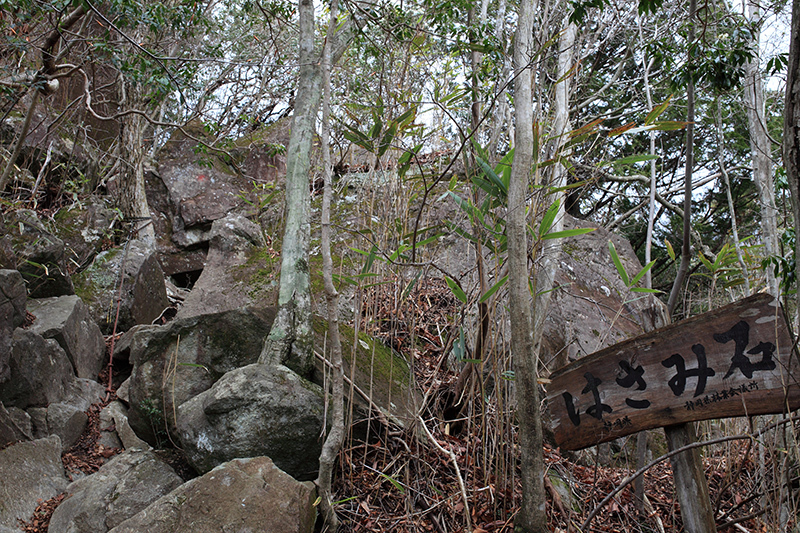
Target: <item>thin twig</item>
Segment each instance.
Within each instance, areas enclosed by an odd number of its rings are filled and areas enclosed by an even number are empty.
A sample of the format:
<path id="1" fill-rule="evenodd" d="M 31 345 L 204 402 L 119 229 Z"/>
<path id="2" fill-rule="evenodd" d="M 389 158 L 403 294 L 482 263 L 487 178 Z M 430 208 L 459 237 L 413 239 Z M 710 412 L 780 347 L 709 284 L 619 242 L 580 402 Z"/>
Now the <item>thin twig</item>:
<path id="1" fill-rule="evenodd" d="M 456 457 L 452 450 L 448 450 L 441 446 L 428 429 L 422 417 L 417 418 L 429 439 L 439 451 L 449 456 L 454 466 L 462 497 L 464 504 L 464 513 L 466 524 L 466 531 L 472 532 L 471 515 L 467 493 Z"/>

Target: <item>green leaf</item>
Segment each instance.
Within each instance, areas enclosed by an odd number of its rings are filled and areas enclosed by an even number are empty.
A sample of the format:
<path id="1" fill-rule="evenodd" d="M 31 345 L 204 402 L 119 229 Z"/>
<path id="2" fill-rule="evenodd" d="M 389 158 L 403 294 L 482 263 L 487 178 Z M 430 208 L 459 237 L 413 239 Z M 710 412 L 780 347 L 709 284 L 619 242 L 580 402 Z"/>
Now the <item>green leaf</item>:
<path id="1" fill-rule="evenodd" d="M 637 163 L 645 161 L 657 160 L 660 157 L 656 155 L 644 154 L 635 155 L 629 156 L 616 160 L 602 163 L 600 166 L 604 166 L 620 164 L 622 165 L 631 164 Z"/>
<path id="2" fill-rule="evenodd" d="M 700 260 L 703 264 L 709 271 L 713 272 L 717 269 L 715 269 L 713 264 L 704 256 L 702 252 L 701 251 L 698 255 Z"/>
<path id="3" fill-rule="evenodd" d="M 659 121 L 650 125 L 650 129 L 658 131 L 675 131 L 683 129 L 689 124 L 689 122 L 677 121 Z"/>
<path id="4" fill-rule="evenodd" d="M 379 475 L 390 482 L 401 494 L 405 494 L 405 489 L 398 481 L 391 477 L 385 474 L 381 473 L 379 473 Z"/>
<path id="5" fill-rule="evenodd" d="M 476 158 L 483 171 L 486 176 L 497 188 L 502 194 L 505 199 L 508 193 L 508 187 L 488 164 L 484 160 L 480 158 Z"/>
<path id="6" fill-rule="evenodd" d="M 608 245 L 611 257 L 617 270 L 619 275 L 626 287 L 630 287 L 629 277 L 628 276 L 613 244 L 613 242 L 609 241 Z"/>
<path id="7" fill-rule="evenodd" d="M 376 245 L 373 245 L 372 249 L 371 249 L 366 261 L 362 267 L 361 274 L 368 273 L 371 269 L 377 254 L 378 249 Z"/>
<path id="8" fill-rule="evenodd" d="M 555 232 L 551 232 L 546 234 L 541 237 L 544 240 L 548 240 L 561 238 L 565 238 L 589 233 L 595 230 L 597 228 L 575 228 L 573 229 L 566 230 Z"/>
<path id="9" fill-rule="evenodd" d="M 655 289 L 639 287 L 632 287 L 634 288 L 630 288 L 631 292 L 640 293 L 644 293 L 655 294 L 663 292 L 656 289 Z"/>
<path id="10" fill-rule="evenodd" d="M 642 278 L 653 266 L 656 262 L 656 260 L 652 260 L 652 261 L 643 267 L 634 277 L 631 281 L 630 285 L 632 286 L 637 284 Z"/>
<path id="11" fill-rule="evenodd" d="M 560 206 L 560 199 L 557 199 L 547 210 L 542 219 L 539 231 L 539 237 L 542 238 L 547 234 L 548 234 L 554 222 Z"/>
<path id="12" fill-rule="evenodd" d="M 671 101 L 672 95 L 670 95 L 664 102 L 660 104 L 655 106 L 650 112 L 645 119 L 645 125 L 649 125 L 653 123 L 668 107 Z"/>
<path id="13" fill-rule="evenodd" d="M 508 275 L 504 276 L 483 294 L 478 301 L 478 303 L 482 303 L 489 299 L 495 293 L 506 283 L 508 279 Z"/>
<path id="14" fill-rule="evenodd" d="M 382 157 L 385 153 L 391 146 L 398 129 L 398 123 L 393 120 L 386 130 L 383 137 L 380 142 L 378 150 L 378 156 Z"/>
<path id="15" fill-rule="evenodd" d="M 416 284 L 422 275 L 423 271 L 419 269 L 415 277 L 410 281 L 402 293 L 401 300 L 405 300 L 413 289 Z"/>
<path id="16" fill-rule="evenodd" d="M 454 295 L 461 301 L 465 304 L 468 302 L 467 297 L 463 290 L 456 281 L 449 277 L 445 276 L 446 283 L 450 288 Z"/>
<path id="17" fill-rule="evenodd" d="M 676 261 L 676 254 L 674 250 L 674 249 L 669 241 L 665 239 L 664 241 L 667 252 L 672 261 Z"/>

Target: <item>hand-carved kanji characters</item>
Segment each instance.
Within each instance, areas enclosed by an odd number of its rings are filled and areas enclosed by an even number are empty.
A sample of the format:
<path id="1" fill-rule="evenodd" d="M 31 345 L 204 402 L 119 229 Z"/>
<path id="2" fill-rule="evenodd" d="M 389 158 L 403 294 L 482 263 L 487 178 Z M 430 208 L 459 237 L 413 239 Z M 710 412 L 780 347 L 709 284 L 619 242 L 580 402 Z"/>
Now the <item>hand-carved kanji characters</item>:
<path id="1" fill-rule="evenodd" d="M 687 377 L 697 377 L 697 382 L 694 397 L 701 395 L 705 390 L 706 384 L 708 378 L 715 375 L 715 371 L 707 366 L 707 359 L 705 351 L 705 347 L 701 344 L 696 344 L 692 346 L 692 350 L 697 357 L 698 366 L 694 369 L 686 369 L 684 358 L 679 354 L 675 354 L 662 362 L 663 366 L 668 368 L 672 367 L 676 367 L 676 375 L 669 380 L 668 384 L 674 395 L 679 396 L 684 393 Z"/>
<path id="2" fill-rule="evenodd" d="M 762 359 L 754 364 L 745 354 L 745 350 L 749 342 L 749 331 L 750 327 L 747 322 L 742 320 L 737 323 L 727 332 L 713 335 L 714 340 L 719 343 L 724 344 L 732 340 L 734 341 L 734 355 L 731 359 L 732 364 L 723 379 L 730 377 L 734 372 L 738 368 L 746 378 L 752 378 L 755 371 L 772 370 L 776 369 L 776 364 L 772 357 L 775 351 L 776 347 L 773 343 L 767 342 L 761 342 L 746 353 L 751 355 L 762 354 Z"/>

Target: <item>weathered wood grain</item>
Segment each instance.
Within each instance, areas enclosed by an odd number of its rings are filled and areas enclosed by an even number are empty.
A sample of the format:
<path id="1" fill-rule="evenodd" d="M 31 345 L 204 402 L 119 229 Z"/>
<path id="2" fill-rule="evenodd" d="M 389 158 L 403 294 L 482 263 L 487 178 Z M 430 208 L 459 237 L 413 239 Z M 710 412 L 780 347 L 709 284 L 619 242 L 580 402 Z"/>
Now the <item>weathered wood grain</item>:
<path id="1" fill-rule="evenodd" d="M 554 372 L 547 387 L 547 402 L 557 445 L 567 449 L 579 449 L 647 429 L 705 419 L 786 412 L 800 407 L 800 360 L 793 349 L 791 337 L 782 309 L 769 294 L 759 294 L 730 305 L 625 341 L 590 355 Z"/>

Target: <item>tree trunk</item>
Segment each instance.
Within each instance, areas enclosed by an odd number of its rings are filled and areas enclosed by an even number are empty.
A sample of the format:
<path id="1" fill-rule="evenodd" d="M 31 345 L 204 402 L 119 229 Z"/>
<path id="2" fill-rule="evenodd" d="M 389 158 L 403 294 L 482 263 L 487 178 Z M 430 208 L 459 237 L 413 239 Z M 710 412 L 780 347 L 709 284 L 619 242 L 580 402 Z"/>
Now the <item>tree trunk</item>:
<path id="1" fill-rule="evenodd" d="M 120 144 L 120 152 L 122 164 L 122 170 L 119 178 L 120 182 L 118 202 L 124 218 L 132 224 L 134 238 L 139 239 L 153 249 L 155 248 L 155 234 L 145 189 L 144 168 L 144 162 L 147 152 L 145 147 L 144 132 L 147 124 L 143 117 L 137 114 L 128 114 L 121 119 Z M 120 79 L 121 89 L 123 96 L 120 103 L 121 107 L 143 109 L 143 102 L 140 96 L 141 90 L 137 83 L 127 86 L 125 79 Z"/>
<path id="2" fill-rule="evenodd" d="M 287 166 L 285 200 L 286 209 L 285 228 L 281 251 L 281 266 L 278 304 L 279 310 L 259 359 L 259 363 L 283 363 L 305 377 L 311 374 L 314 367 L 312 317 L 309 265 L 310 221 L 310 182 L 312 142 L 321 99 L 322 75 L 320 58 L 314 47 L 315 28 L 313 0 L 300 0 L 298 5 L 299 47 L 299 75 L 289 144 L 287 148 Z M 352 18 L 348 20 L 335 35 L 329 35 L 332 65 L 343 54 L 352 37 Z"/>
<path id="3" fill-rule="evenodd" d="M 310 237 L 310 206 L 309 185 L 310 161 L 313 135 L 321 94 L 321 72 L 314 53 L 314 6 L 312 0 L 300 0 L 298 5 L 299 27 L 299 76 L 289 144 L 287 148 L 287 166 L 285 200 L 286 211 L 285 228 L 282 245 L 279 299 L 279 310 L 258 362 L 283 363 L 302 375 L 309 375 L 313 368 L 313 331 L 311 325 L 312 316 L 308 257 Z"/>
<path id="4" fill-rule="evenodd" d="M 699 449 L 695 448 L 675 455 L 670 458 L 673 471 L 675 487 L 681 507 L 681 513 L 684 529 L 687 533 L 711 533 L 716 532 L 713 509 L 711 505 L 706 478 L 700 456 Z M 673 450 L 698 441 L 693 423 L 686 423 L 664 428 L 669 450 Z"/>
<path id="5" fill-rule="evenodd" d="M 691 207 L 693 166 L 694 160 L 693 155 L 695 108 L 695 91 L 693 75 L 690 74 L 687 87 L 687 115 L 686 138 L 686 151 L 684 196 L 683 239 L 680 264 L 668 299 L 667 308 L 668 315 L 671 319 L 678 301 L 679 296 L 683 289 L 683 284 L 688 273 L 691 256 L 690 242 L 691 230 Z M 696 14 L 696 0 L 690 0 L 688 39 L 690 49 L 688 61 L 692 63 L 692 54 L 691 50 L 695 42 L 695 32 L 694 21 Z"/>
<path id="6" fill-rule="evenodd" d="M 790 40 L 790 49 L 788 62 L 786 87 L 783 144 L 783 158 L 792 199 L 794 228 L 800 227 L 800 0 L 793 0 Z M 795 331 L 800 320 L 800 290 L 797 290 L 796 308 Z M 796 238 L 795 249 L 795 258 L 800 258 L 800 238 Z M 800 281 L 800 261 L 797 261 L 796 272 L 796 279 Z"/>
<path id="7" fill-rule="evenodd" d="M 508 195 L 507 235 L 508 239 L 509 297 L 511 328 L 511 350 L 514 363 L 521 458 L 522 507 L 515 523 L 516 532 L 547 532 L 547 520 L 545 510 L 544 468 L 540 404 L 537 377 L 537 366 L 532 327 L 531 295 L 529 291 L 526 195 L 529 188 L 533 158 L 533 125 L 531 64 L 533 56 L 533 25 L 534 9 L 533 0 L 523 0 L 520 5 L 514 48 L 516 121 L 515 125 L 516 147 Z"/>
<path id="8" fill-rule="evenodd" d="M 761 214 L 761 236 L 767 257 L 778 254 L 777 212 L 774 185 L 772 176 L 771 146 L 766 129 L 763 89 L 763 82 L 758 59 L 759 33 L 755 33 L 753 44 L 756 56 L 746 64 L 745 101 L 751 150 L 754 182 L 758 191 Z M 767 268 L 766 273 L 768 290 L 774 297 L 779 297 L 779 282 L 772 268 Z M 753 0 L 748 0 L 749 18 L 757 29 L 760 16 L 759 4 Z"/>
<path id="9" fill-rule="evenodd" d="M 332 168 L 329 143 L 330 89 L 330 72 L 331 68 L 330 43 L 326 42 L 323 51 L 322 66 L 323 88 L 323 111 L 321 141 L 323 156 L 324 187 L 322 211 L 322 228 L 321 245 L 323 260 L 323 275 L 328 316 L 331 375 L 331 401 L 332 421 L 330 430 L 324 442 L 319 460 L 320 466 L 317 481 L 320 497 L 320 510 L 329 531 L 334 533 L 338 530 L 339 521 L 332 503 L 332 484 L 335 461 L 341 448 L 345 433 L 344 414 L 344 385 L 341 341 L 339 333 L 338 306 L 339 297 L 333 282 L 333 266 L 331 254 L 331 226 L 330 222 L 332 189 Z M 336 27 L 338 2 L 334 0 L 331 5 L 330 21 L 327 33 L 332 34 Z"/>

